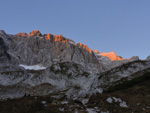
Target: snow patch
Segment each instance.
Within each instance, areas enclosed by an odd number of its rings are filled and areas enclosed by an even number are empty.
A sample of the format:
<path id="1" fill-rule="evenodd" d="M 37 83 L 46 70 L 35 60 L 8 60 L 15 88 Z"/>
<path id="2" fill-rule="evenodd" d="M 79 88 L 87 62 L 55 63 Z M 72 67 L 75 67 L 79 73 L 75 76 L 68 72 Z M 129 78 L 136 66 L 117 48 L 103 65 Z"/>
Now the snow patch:
<path id="1" fill-rule="evenodd" d="M 27 70 L 43 70 L 47 68 L 41 65 L 34 65 L 30 66 L 21 64 L 18 66 L 25 68 Z"/>

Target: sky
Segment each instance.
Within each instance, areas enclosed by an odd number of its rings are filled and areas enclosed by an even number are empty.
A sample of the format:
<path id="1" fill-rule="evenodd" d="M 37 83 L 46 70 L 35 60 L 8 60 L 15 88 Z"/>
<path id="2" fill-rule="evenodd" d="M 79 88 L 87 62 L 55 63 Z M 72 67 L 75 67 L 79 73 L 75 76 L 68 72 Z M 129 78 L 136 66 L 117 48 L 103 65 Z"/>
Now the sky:
<path id="1" fill-rule="evenodd" d="M 24 32 L 28 33 L 34 30 L 39 30 L 42 34 L 46 33 L 50 33 L 56 35 L 60 34 L 67 38 L 73 39 L 76 43 L 80 42 L 86 45 L 93 50 L 97 50 L 101 52 L 106 52 L 115 51 L 116 54 L 125 58 L 129 58 L 133 56 L 138 56 L 142 59 L 145 59 L 150 53 L 150 0 L 0 0 L 0 29 L 4 31 L 9 34 L 16 34 L 20 32 Z"/>

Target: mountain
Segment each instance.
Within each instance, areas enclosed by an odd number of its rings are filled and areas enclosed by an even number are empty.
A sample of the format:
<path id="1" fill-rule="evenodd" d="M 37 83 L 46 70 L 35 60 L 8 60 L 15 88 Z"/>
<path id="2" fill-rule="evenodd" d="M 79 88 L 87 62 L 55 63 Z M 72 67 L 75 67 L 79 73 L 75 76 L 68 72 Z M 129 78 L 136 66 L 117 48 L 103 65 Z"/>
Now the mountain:
<path id="1" fill-rule="evenodd" d="M 111 52 L 105 53 L 99 52 L 96 50 L 94 50 L 95 53 L 98 60 L 101 64 L 104 70 L 107 71 L 119 66 L 129 62 L 138 61 L 139 59 L 139 57 L 137 56 L 133 56 L 132 58 L 124 59 L 121 57 L 116 55 L 115 52 Z"/>
<path id="2" fill-rule="evenodd" d="M 116 55 L 115 52 L 112 51 L 112 52 L 105 53 L 99 52 L 96 50 L 94 50 L 95 53 L 101 55 L 102 56 L 104 56 L 108 57 L 111 61 L 118 60 L 125 60 L 121 57 Z"/>
<path id="3" fill-rule="evenodd" d="M 4 46 L 3 48 L 5 52 L 5 54 L 4 55 L 8 57 L 8 56 L 11 57 L 6 59 L 9 60 L 10 60 L 9 64 L 16 65 L 22 64 L 27 65 L 35 65 L 40 64 L 44 66 L 49 67 L 56 62 L 72 62 L 77 63 L 83 65 L 86 69 L 94 72 L 96 71 L 97 72 L 102 71 L 101 65 L 98 63 L 96 58 L 94 54 L 91 49 L 90 49 L 85 45 L 80 43 L 76 44 L 70 39 L 68 39 L 62 36 L 63 35 L 58 35 L 46 34 L 42 35 L 38 30 L 34 31 L 33 31 L 28 34 L 26 33 L 19 33 L 15 35 L 6 35 L 3 30 L 3 35 L 1 32 L 1 39 L 4 41 L 2 42 L 6 47 L 7 45 L 7 51 Z M 3 39 L 4 37 L 5 39 L 5 40 Z"/>
<path id="4" fill-rule="evenodd" d="M 23 106 L 31 109 L 31 108 L 26 106 L 36 105 L 35 107 L 39 106 L 40 110 L 45 109 L 50 109 L 45 106 L 49 106 L 56 108 L 51 111 L 52 112 L 56 111 L 61 112 L 69 112 L 69 109 L 71 109 L 75 112 L 85 112 L 93 113 L 103 111 L 107 112 L 107 110 L 93 104 L 98 101 L 92 99 L 101 97 L 105 99 L 108 97 L 108 102 L 107 100 L 105 106 L 113 101 L 120 102 L 121 106 L 127 110 L 130 105 L 122 100 L 107 96 L 109 95 L 104 93 L 107 92 L 111 91 L 112 87 L 125 82 L 131 81 L 137 78 L 141 77 L 145 77 L 145 73 L 150 73 L 150 62 L 149 57 L 145 60 L 141 60 L 136 56 L 126 59 L 116 55 L 115 52 L 103 53 L 96 50 L 92 50 L 87 46 L 81 43 L 76 43 L 72 40 L 65 37 L 61 35 L 45 34 L 40 33 L 38 30 L 32 31 L 29 34 L 25 33 L 19 33 L 15 35 L 6 34 L 2 29 L 0 32 L 0 99 L 4 105 L 8 105 L 9 102 L 16 103 L 24 102 Z M 61 108 L 62 105 L 68 105 L 68 103 L 72 105 L 73 109 L 67 106 L 65 108 Z M 0 109 L 7 108 L 1 105 L 0 104 Z M 35 108 L 35 110 L 36 112 L 39 110 Z M 16 98 L 21 98 L 17 101 Z M 112 89 L 116 92 L 115 88 Z M 5 103 L 4 100 L 8 100 Z M 106 108 L 111 112 L 109 108 Z M 17 109 L 14 105 L 13 107 Z M 49 111 L 44 111 L 45 113 Z M 134 83 L 137 85 L 137 82 Z"/>

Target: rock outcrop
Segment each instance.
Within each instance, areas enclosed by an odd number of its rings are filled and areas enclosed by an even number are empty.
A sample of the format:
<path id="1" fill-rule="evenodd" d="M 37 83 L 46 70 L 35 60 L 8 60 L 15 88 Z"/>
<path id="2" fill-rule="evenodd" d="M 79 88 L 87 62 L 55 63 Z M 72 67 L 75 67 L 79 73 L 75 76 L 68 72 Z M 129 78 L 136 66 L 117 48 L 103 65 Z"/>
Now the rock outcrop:
<path id="1" fill-rule="evenodd" d="M 28 34 L 28 37 L 40 36 L 43 35 L 39 32 L 41 31 L 36 30 L 32 31 Z"/>
<path id="2" fill-rule="evenodd" d="M 106 71 L 110 70 L 114 68 L 122 65 L 129 62 L 138 61 L 139 59 L 139 57 L 137 56 L 133 56 L 132 58 L 124 59 L 121 57 L 116 55 L 115 52 L 111 52 L 105 53 L 99 52 L 96 50 L 94 50 L 94 52 L 96 55 L 98 60 L 101 64 L 104 70 Z"/>
<path id="3" fill-rule="evenodd" d="M 116 55 L 116 53 L 112 51 L 113 52 L 108 52 L 102 53 L 104 52 L 98 52 L 98 50 L 92 50 L 96 53 L 94 54 L 98 54 L 102 56 L 108 57 L 111 61 L 120 60 L 125 60 L 121 57 Z"/>
<path id="4" fill-rule="evenodd" d="M 102 68 L 100 63 L 96 61 L 98 60 L 97 59 L 93 53 L 91 49 L 89 49 L 86 45 L 79 43 L 77 45 L 70 39 L 68 39 L 62 36 L 63 35 L 58 35 L 46 34 L 42 35 L 38 30 L 36 30 L 31 32 L 27 35 L 26 33 L 19 33 L 16 35 L 5 36 L 3 35 L 7 33 L 0 34 L 3 39 L 8 39 L 8 37 L 12 40 L 11 45 L 8 46 L 3 44 L 5 46 L 6 46 L 7 50 L 5 50 L 5 53 L 8 53 L 7 56 L 10 56 L 11 62 L 14 65 L 24 64 L 27 65 L 32 65 L 41 64 L 47 67 L 50 67 L 55 62 L 72 62 L 80 64 L 84 66 L 87 70 L 95 72 L 102 72 Z M 23 38 L 27 36 L 29 37 L 27 38 Z M 8 42 L 7 40 L 3 42 Z"/>
<path id="5" fill-rule="evenodd" d="M 51 40 L 53 36 L 53 35 L 48 33 L 47 35 L 46 33 L 45 39 L 47 40 Z"/>
<path id="6" fill-rule="evenodd" d="M 27 37 L 27 33 L 20 33 L 16 34 L 16 36 L 18 36 Z"/>
<path id="7" fill-rule="evenodd" d="M 150 61 L 150 56 L 149 56 L 145 59 L 148 61 Z"/>
<path id="8" fill-rule="evenodd" d="M 7 52 L 7 48 L 4 41 L 2 37 L 0 37 L 0 63 L 8 63 L 6 62 L 10 61 L 10 57 L 8 53 Z"/>
<path id="9" fill-rule="evenodd" d="M 49 93 L 60 92 L 67 96 L 69 98 L 80 98 L 84 97 L 88 95 L 90 96 L 95 93 L 102 93 L 102 89 L 105 85 L 109 86 L 110 84 L 137 72 L 145 69 L 150 68 L 150 60 L 141 61 L 138 57 L 134 57 L 129 59 L 124 59 L 118 56 L 114 52 L 108 53 L 101 53 L 97 51 L 93 51 L 85 45 L 81 43 L 76 44 L 73 40 L 65 38 L 64 36 L 60 35 L 44 34 L 43 36 L 38 30 L 30 32 L 29 34 L 24 33 L 20 33 L 16 35 L 7 35 L 4 31 L 0 31 L 0 93 L 0 99 L 19 97 L 21 97 L 27 94 L 32 96 L 33 95 L 39 96 L 49 94 Z"/>
<path id="10" fill-rule="evenodd" d="M 92 50 L 85 45 L 81 43 L 76 44 L 81 47 L 90 53 L 92 53 Z"/>
<path id="11" fill-rule="evenodd" d="M 2 65 L 2 63 L 6 64 L 4 63 L 9 63 L 11 59 L 10 55 L 8 54 L 8 50 L 10 46 L 11 41 L 10 36 L 6 34 L 3 30 L 0 30 L 0 65 Z"/>
<path id="12" fill-rule="evenodd" d="M 105 53 L 100 52 L 101 57 L 102 56 L 105 56 L 109 58 L 111 61 L 118 60 L 125 60 L 115 54 L 115 52 L 111 52 Z"/>

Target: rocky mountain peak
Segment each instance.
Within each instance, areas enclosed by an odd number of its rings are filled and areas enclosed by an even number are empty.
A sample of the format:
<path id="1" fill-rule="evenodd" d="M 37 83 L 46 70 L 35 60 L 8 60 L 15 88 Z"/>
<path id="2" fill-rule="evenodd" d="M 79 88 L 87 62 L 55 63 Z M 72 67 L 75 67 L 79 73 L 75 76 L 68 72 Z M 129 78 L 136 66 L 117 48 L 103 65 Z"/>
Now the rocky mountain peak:
<path id="1" fill-rule="evenodd" d="M 34 108 L 39 112 L 38 106 L 40 106 L 42 110 L 46 110 L 41 112 L 45 113 L 45 111 L 52 112 L 50 106 L 54 106 L 54 112 L 57 112 L 55 106 L 58 106 L 58 112 L 70 112 L 71 109 L 73 113 L 74 112 L 80 112 L 79 110 L 83 110 L 81 112 L 85 112 L 93 113 L 102 112 L 103 108 L 106 112 L 110 112 L 105 108 L 108 104 L 108 109 L 111 105 L 110 113 L 115 108 L 114 112 L 118 111 L 120 112 L 124 111 L 126 112 L 131 111 L 132 104 L 129 103 L 132 98 L 128 99 L 126 104 L 125 99 L 127 99 L 123 96 L 130 92 L 136 95 L 138 91 L 138 99 L 141 90 L 141 97 L 148 97 L 150 91 L 148 89 L 148 84 L 145 90 L 148 94 L 143 96 L 143 86 L 139 88 L 139 82 L 137 87 L 131 91 L 131 88 L 128 90 L 125 89 L 126 93 L 122 96 L 122 101 L 118 96 L 122 95 L 119 90 L 123 90 L 120 83 L 125 83 L 122 87 L 127 86 L 126 83 L 132 83 L 136 83 L 134 78 L 143 76 L 143 73 L 150 72 L 150 56 L 145 60 L 140 60 L 136 55 L 130 59 L 124 59 L 117 55 L 113 52 L 103 53 L 96 50 L 92 50 L 85 45 L 81 43 L 76 44 L 73 40 L 63 37 L 65 36 L 59 35 L 46 34 L 42 35 L 38 30 L 29 33 L 29 36 L 25 33 L 19 33 L 15 35 L 6 34 L 4 31 L 0 31 L 0 109 L 5 107 L 7 110 L 0 110 L 5 112 L 10 112 L 11 109 L 16 113 L 17 109 L 13 106 L 10 110 L 10 106 L 22 103 L 22 110 L 18 110 L 19 113 L 25 108 L 27 108 L 28 113 L 30 108 L 32 113 Z M 147 102 L 142 107 L 142 101 L 147 99 L 145 98 L 135 102 L 133 106 L 138 103 L 141 103 L 137 106 L 136 106 L 134 111 L 141 106 L 141 108 L 142 112 L 147 110 Z M 114 91 L 116 86 L 117 92 L 115 93 L 102 93 L 105 92 L 110 90 Z M 141 79 L 144 83 L 149 76 L 150 73 Z M 13 98 L 17 98 L 20 103 L 16 102 L 15 102 Z M 97 104 L 98 105 L 102 105 L 102 108 L 98 108 Z M 133 82 L 129 82 L 127 81 L 133 79 Z M 26 36 L 32 38 L 23 38 Z M 73 110 L 69 107 L 72 106 Z M 140 79 L 135 79 L 138 81 Z M 25 106 L 30 106 L 28 108 Z M 124 108 L 119 108 L 123 106 Z M 4 103 L 8 102 L 8 104 Z"/>
<path id="2" fill-rule="evenodd" d="M 37 36 L 41 36 L 42 35 L 39 30 L 33 30 L 35 31 L 31 31 L 28 35 L 28 37 Z"/>
<path id="3" fill-rule="evenodd" d="M 20 33 L 16 34 L 16 36 L 18 36 L 27 37 L 27 33 Z"/>
<path id="4" fill-rule="evenodd" d="M 56 63 L 56 61 L 59 62 L 73 62 L 78 64 L 82 64 L 84 68 L 92 71 L 96 73 L 96 71 L 98 72 L 102 71 L 102 67 L 97 60 L 95 55 L 90 53 L 92 53 L 92 50 L 85 45 L 80 43 L 77 46 L 73 40 L 63 37 L 65 36 L 59 35 L 46 34 L 42 35 L 38 30 L 36 30 L 29 33 L 30 34 L 23 33 L 19 33 L 15 35 L 6 35 L 8 34 L 3 35 L 1 32 L 0 36 L 2 37 L 4 43 L 2 55 L 3 53 L 7 53 L 0 58 L 3 60 L 8 59 L 10 60 L 8 60 L 11 65 L 17 65 L 21 64 L 28 65 L 36 65 L 40 64 L 44 66 L 49 67 Z M 25 37 L 34 37 L 32 38 L 23 38 Z M 9 56 L 10 58 L 6 57 Z M 1 56 L 1 52 L 0 54 Z"/>
<path id="5" fill-rule="evenodd" d="M 67 39 L 65 38 L 61 35 L 54 35 L 54 42 L 62 42 L 63 43 L 67 42 Z"/>
<path id="6" fill-rule="evenodd" d="M 59 35 L 53 35 L 48 33 L 47 35 L 46 33 L 45 40 L 51 40 L 53 42 L 59 42 L 64 43 L 68 41 L 69 39 L 63 37 L 65 36 Z"/>
<path id="7" fill-rule="evenodd" d="M 113 52 L 104 53 L 100 52 L 100 55 L 108 57 L 111 61 L 118 60 L 123 60 L 123 59 L 119 57 L 114 53 L 116 52 L 111 51 Z"/>
<path id="8" fill-rule="evenodd" d="M 99 52 L 96 50 L 94 50 L 95 53 L 100 55 L 103 56 L 108 57 L 111 61 L 120 60 L 125 60 L 121 57 L 116 55 L 117 54 L 113 51 L 104 53 L 103 52 Z"/>
<path id="9" fill-rule="evenodd" d="M 77 45 L 88 51 L 90 53 L 92 53 L 92 50 L 86 46 L 86 45 L 81 43 L 77 43 Z"/>
<path id="10" fill-rule="evenodd" d="M 99 54 L 98 50 L 94 50 L 92 51 L 96 54 Z"/>
<path id="11" fill-rule="evenodd" d="M 47 40 L 51 40 L 51 39 L 53 35 L 49 33 L 47 34 L 46 35 L 45 39 Z"/>
<path id="12" fill-rule="evenodd" d="M 0 34 L 2 35 L 6 35 L 6 34 L 4 30 L 0 30 Z"/>

